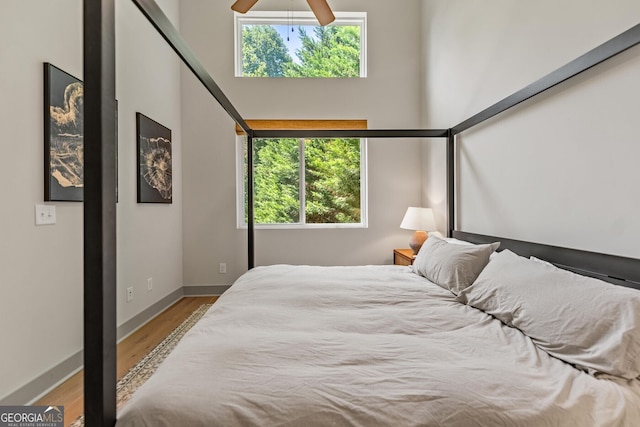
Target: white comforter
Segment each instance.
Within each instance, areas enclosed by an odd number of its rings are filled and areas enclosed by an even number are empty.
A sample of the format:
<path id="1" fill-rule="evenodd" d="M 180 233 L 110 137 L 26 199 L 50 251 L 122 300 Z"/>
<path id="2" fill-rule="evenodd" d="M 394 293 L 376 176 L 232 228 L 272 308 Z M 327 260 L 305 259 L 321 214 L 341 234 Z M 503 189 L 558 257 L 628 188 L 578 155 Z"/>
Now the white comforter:
<path id="1" fill-rule="evenodd" d="M 282 266 L 258 267 L 240 278 L 190 331 L 152 377 L 134 395 L 120 412 L 117 427 L 146 426 L 533 426 L 640 426 L 640 380 L 626 381 L 613 378 L 596 378 L 545 354 L 522 333 L 477 310 L 455 301 L 451 293 L 414 274 L 404 266 L 334 267 Z"/>

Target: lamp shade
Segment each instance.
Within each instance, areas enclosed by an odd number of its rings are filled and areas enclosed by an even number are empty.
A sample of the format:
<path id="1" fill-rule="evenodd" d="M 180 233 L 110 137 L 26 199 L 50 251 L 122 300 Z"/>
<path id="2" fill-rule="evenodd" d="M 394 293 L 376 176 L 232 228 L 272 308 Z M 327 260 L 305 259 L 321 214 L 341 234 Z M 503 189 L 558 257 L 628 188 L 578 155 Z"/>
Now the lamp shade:
<path id="1" fill-rule="evenodd" d="M 434 214 L 431 208 L 409 207 L 406 212 L 399 228 L 411 230 L 432 231 L 437 230 Z"/>

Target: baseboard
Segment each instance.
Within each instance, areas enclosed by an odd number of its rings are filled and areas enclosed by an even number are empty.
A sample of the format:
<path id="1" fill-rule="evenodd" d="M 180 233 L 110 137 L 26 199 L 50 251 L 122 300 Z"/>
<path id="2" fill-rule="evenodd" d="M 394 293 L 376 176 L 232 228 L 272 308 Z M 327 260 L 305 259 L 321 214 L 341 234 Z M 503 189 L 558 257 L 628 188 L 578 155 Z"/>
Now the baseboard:
<path id="1" fill-rule="evenodd" d="M 119 342 L 149 321 L 161 313 L 184 296 L 183 288 L 179 288 L 141 312 L 119 326 L 117 330 L 117 341 Z"/>
<path id="2" fill-rule="evenodd" d="M 83 368 L 83 351 L 80 350 L 60 363 L 11 393 L 0 399 L 0 405 L 28 405 L 32 404 L 68 379 Z M 188 285 L 176 290 L 125 322 L 117 328 L 117 341 L 119 342 L 148 322 L 184 296 L 211 296 L 220 295 L 230 287 L 229 285 Z"/>
<path id="3" fill-rule="evenodd" d="M 56 366 L 37 377 L 0 400 L 0 405 L 30 405 L 55 387 L 68 379 L 80 370 L 83 365 L 83 351 L 81 350 L 71 356 Z"/>
<path id="4" fill-rule="evenodd" d="M 218 296 L 223 294 L 227 290 L 232 286 L 230 285 L 185 285 L 183 288 L 184 292 L 184 296 Z"/>

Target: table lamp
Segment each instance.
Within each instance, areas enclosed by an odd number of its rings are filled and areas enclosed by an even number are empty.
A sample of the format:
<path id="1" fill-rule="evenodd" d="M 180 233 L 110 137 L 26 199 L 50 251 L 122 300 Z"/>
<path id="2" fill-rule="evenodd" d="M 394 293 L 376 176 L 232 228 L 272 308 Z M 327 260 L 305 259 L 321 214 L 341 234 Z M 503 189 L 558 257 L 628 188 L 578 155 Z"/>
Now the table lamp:
<path id="1" fill-rule="evenodd" d="M 427 231 L 437 231 L 434 214 L 431 208 L 409 207 L 406 212 L 400 226 L 401 229 L 415 230 L 409 244 L 414 254 L 417 254 L 424 242 L 428 237 Z"/>

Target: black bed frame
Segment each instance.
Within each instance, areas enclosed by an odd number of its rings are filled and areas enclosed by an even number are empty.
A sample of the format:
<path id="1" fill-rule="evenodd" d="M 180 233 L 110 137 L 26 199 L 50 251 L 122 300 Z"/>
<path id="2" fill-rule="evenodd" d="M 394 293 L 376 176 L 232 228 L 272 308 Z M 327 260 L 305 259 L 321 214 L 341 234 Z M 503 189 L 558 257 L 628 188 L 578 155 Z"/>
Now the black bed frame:
<path id="1" fill-rule="evenodd" d="M 115 33 L 114 0 L 84 0 L 84 49 L 85 139 L 94 142 L 85 147 L 84 248 L 84 366 L 85 426 L 113 426 L 116 419 L 116 248 L 115 151 L 113 147 L 115 139 Z M 249 147 L 253 146 L 253 138 L 296 137 L 413 138 L 445 138 L 447 142 L 447 165 L 448 235 L 477 243 L 501 241 L 501 248 L 508 248 L 523 256 L 535 256 L 554 263 L 558 266 L 624 286 L 640 289 L 640 260 L 464 232 L 456 230 L 455 183 L 456 135 L 528 99 L 537 95 L 640 43 L 640 23 L 564 66 L 449 129 L 343 130 L 255 130 L 250 128 L 187 45 L 154 0 L 132 0 L 188 67 L 246 134 Z M 254 267 L 253 157 L 249 148 L 248 256 L 248 268 Z"/>

